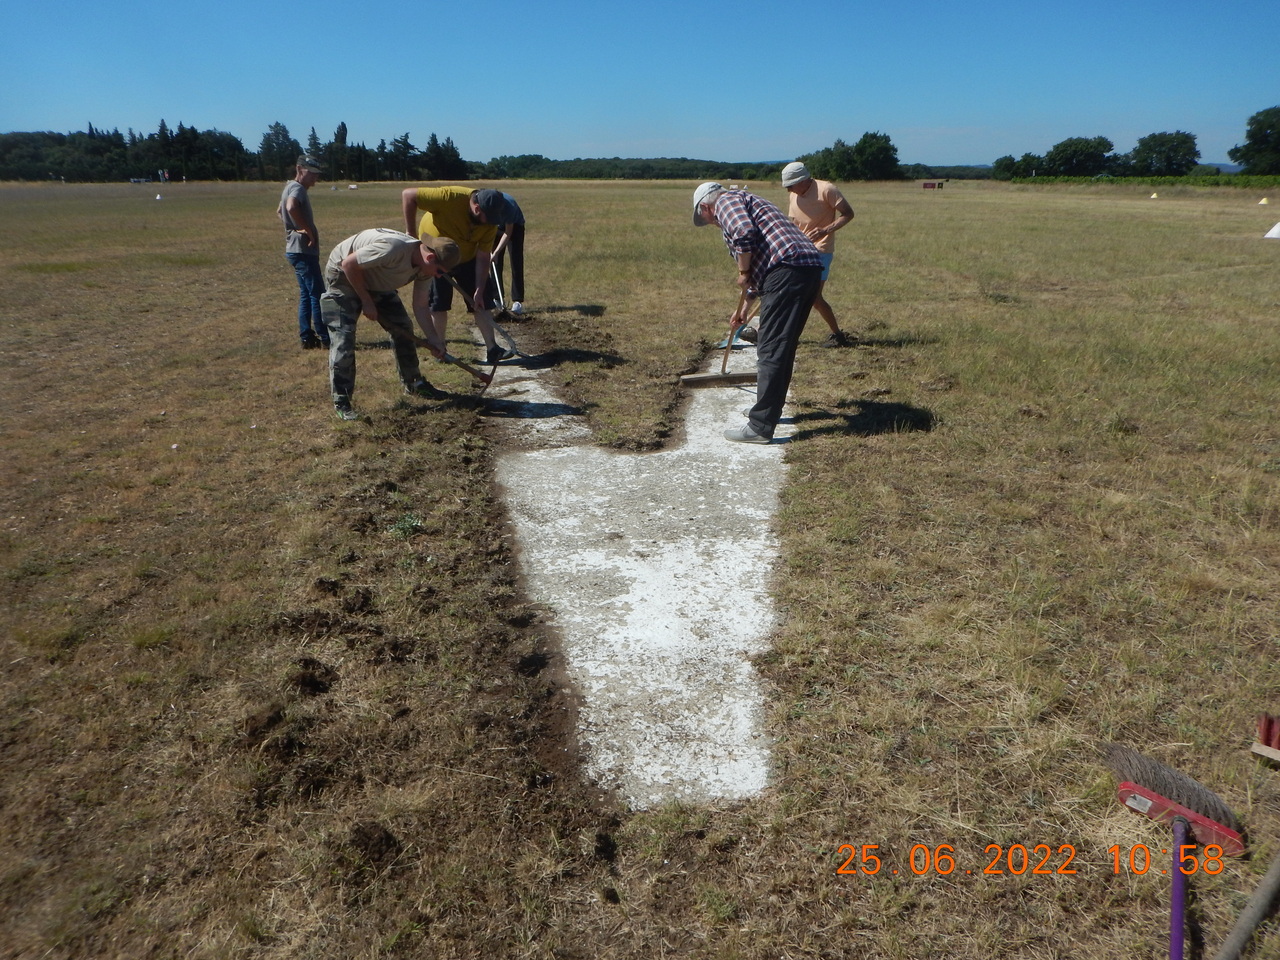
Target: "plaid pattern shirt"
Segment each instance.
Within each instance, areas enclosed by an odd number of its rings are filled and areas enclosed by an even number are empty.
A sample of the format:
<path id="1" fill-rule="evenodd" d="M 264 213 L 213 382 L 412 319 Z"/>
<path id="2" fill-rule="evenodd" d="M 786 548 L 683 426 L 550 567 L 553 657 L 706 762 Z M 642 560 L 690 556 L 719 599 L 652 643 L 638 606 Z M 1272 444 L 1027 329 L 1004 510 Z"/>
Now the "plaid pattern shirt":
<path id="1" fill-rule="evenodd" d="M 822 267 L 822 261 L 816 246 L 774 204 L 743 190 L 730 190 L 720 194 L 714 205 L 714 212 L 730 254 L 735 260 L 739 253 L 751 251 L 751 284 L 755 291 L 762 291 L 766 275 L 777 265 Z"/>

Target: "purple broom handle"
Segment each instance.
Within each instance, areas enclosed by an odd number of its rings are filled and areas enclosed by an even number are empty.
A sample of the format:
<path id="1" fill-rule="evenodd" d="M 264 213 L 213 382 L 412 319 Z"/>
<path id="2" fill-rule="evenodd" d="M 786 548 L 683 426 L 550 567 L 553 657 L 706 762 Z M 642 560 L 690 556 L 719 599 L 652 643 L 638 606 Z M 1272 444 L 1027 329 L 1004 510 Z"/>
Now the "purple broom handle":
<path id="1" fill-rule="evenodd" d="M 1170 960 L 1184 960 L 1184 925 L 1187 877 L 1183 871 L 1180 855 L 1182 846 L 1188 843 L 1189 835 L 1189 824 L 1184 818 L 1176 817 L 1173 821 L 1173 851 L 1170 933 Z"/>

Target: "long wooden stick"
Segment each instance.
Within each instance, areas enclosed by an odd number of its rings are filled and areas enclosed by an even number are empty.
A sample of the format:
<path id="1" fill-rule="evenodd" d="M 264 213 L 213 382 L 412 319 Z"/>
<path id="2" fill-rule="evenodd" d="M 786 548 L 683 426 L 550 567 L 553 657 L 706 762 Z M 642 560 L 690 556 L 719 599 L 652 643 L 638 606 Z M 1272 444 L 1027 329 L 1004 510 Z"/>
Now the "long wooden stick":
<path id="1" fill-rule="evenodd" d="M 727 373 L 727 366 L 733 344 L 736 340 L 738 334 L 745 322 L 731 324 L 731 330 L 730 335 L 727 340 L 725 349 L 722 360 L 721 375 Z M 746 292 L 744 289 L 741 294 L 733 316 L 740 319 L 740 313 L 746 301 Z"/>
<path id="2" fill-rule="evenodd" d="M 432 349 L 430 342 L 423 338 L 411 333 L 407 334 L 401 329 L 393 326 L 379 317 L 377 321 L 389 335 L 403 343 L 408 342 L 417 347 Z M 475 367 L 455 357 L 446 351 L 441 358 L 447 362 L 463 369 L 483 384 L 485 388 L 492 382 L 493 375 L 484 373 Z"/>

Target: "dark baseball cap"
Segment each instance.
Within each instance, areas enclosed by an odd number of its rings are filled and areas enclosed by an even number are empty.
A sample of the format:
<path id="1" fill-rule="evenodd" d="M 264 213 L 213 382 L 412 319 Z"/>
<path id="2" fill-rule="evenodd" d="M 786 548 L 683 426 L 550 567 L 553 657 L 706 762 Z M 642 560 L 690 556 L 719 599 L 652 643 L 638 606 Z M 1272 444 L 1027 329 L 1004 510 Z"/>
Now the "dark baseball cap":
<path id="1" fill-rule="evenodd" d="M 515 208 L 500 191 L 493 189 L 481 189 L 474 192 L 475 202 L 488 224 L 503 224 L 515 222 L 516 218 Z"/>

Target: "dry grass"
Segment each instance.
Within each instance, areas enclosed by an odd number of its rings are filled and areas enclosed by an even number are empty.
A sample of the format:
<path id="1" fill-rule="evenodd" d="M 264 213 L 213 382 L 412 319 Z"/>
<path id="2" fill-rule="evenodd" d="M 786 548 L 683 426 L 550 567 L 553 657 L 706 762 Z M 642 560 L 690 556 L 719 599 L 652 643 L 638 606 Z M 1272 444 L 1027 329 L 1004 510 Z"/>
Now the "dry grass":
<path id="1" fill-rule="evenodd" d="M 493 450 L 460 371 L 432 365 L 428 375 L 460 398 L 424 404 L 398 396 L 391 357 L 370 333 L 359 358 L 361 423 L 331 419 L 321 357 L 295 348 L 292 276 L 280 255 L 272 186 L 115 187 L 3 186 L 5 497 L 0 547 L 3 762 L 0 807 L 0 955 L 8 957 L 973 957 L 1160 957 L 1167 920 L 1168 876 L 1115 874 L 1108 847 L 1168 844 L 1167 832 L 1120 809 L 1094 747 L 1117 738 L 1201 779 L 1243 815 L 1257 856 L 1193 878 L 1196 937 L 1212 952 L 1280 844 L 1280 772 L 1259 767 L 1246 752 L 1255 712 L 1276 709 L 1280 555 L 1280 328 L 1273 245 L 1252 198 L 1191 190 L 1156 201 L 1126 187 L 1031 189 L 955 183 L 939 194 L 904 185 L 848 188 L 859 219 L 843 235 L 828 298 L 871 345 L 851 352 L 817 350 L 821 321 L 807 333 L 795 385 L 801 431 L 778 525 L 785 555 L 773 587 L 788 616 L 764 659 L 777 773 L 767 796 L 732 808 L 625 811 L 580 781 L 572 751 L 573 698 L 557 680 L 554 638 L 522 596 L 489 473 Z M 715 232 L 688 226 L 690 184 L 509 184 L 529 216 L 530 319 L 512 332 L 543 347 L 568 401 L 584 406 L 604 443 L 652 449 L 680 428 L 676 375 L 699 356 L 733 306 L 732 268 Z M 367 225 L 398 225 L 395 188 L 325 191 L 314 196 L 326 246 Z M 1075 846 L 1075 875 L 983 875 L 990 845 Z M 885 865 L 876 877 L 836 875 L 840 844 L 877 844 Z M 914 845 L 954 847 L 957 872 L 910 872 Z M 1252 955 L 1280 952 L 1274 920 Z"/>

